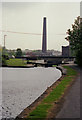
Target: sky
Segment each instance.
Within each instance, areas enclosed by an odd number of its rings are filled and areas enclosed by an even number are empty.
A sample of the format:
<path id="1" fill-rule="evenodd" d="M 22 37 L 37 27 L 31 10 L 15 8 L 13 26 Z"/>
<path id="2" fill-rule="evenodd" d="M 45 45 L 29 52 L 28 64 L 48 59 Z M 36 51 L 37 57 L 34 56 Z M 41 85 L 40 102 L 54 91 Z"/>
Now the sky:
<path id="1" fill-rule="evenodd" d="M 3 46 L 4 35 L 8 35 L 5 38 L 5 42 L 6 48 L 11 49 L 21 48 L 22 49 L 29 49 L 33 50 L 38 49 L 42 49 L 42 41 L 43 23 L 43 17 L 46 17 L 47 19 L 47 49 L 52 49 L 56 50 L 61 51 L 61 46 L 66 46 L 69 44 L 65 39 L 67 30 L 70 28 L 71 30 L 71 26 L 74 22 L 74 20 L 78 17 L 76 16 L 80 16 L 80 2 L 3 2 L 2 5 L 2 29 L 0 29 L 6 32 L 2 32 L 2 44 Z M 5 31 L 10 31 L 17 32 L 19 33 L 10 33 Z M 20 33 L 31 33 L 29 34 L 18 34 Z"/>

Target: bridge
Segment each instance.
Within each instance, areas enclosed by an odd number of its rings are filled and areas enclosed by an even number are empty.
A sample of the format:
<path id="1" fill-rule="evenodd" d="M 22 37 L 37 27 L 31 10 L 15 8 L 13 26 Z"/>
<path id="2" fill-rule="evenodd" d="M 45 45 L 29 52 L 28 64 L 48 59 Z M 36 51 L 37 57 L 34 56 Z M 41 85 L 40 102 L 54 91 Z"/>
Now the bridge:
<path id="1" fill-rule="evenodd" d="M 76 58 L 73 56 L 50 56 L 44 55 L 46 56 L 39 55 L 41 56 L 24 56 L 20 58 L 25 58 L 30 60 L 35 59 L 33 60 L 39 59 L 43 59 L 56 58 Z"/>
<path id="2" fill-rule="evenodd" d="M 39 65 L 48 67 L 54 65 L 63 64 L 69 61 L 74 61 L 75 59 L 75 57 L 69 56 L 29 56 L 27 57 L 21 57 L 22 59 L 26 59 L 28 64 L 35 64 L 33 65 L 38 66 Z M 42 62 L 42 60 L 43 60 L 43 61 Z"/>

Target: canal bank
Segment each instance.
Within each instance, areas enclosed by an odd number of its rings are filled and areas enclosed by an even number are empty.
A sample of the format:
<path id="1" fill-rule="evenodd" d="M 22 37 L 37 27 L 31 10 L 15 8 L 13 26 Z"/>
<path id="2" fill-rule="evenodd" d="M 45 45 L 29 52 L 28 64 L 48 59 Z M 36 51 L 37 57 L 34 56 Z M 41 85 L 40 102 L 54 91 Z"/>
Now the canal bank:
<path id="1" fill-rule="evenodd" d="M 63 99 L 65 95 L 66 95 L 69 90 L 70 87 L 74 84 L 76 76 L 76 71 L 75 71 L 70 68 L 68 68 L 67 77 L 65 75 L 64 78 L 59 79 L 56 83 L 54 87 L 47 92 L 49 93 L 46 93 L 46 98 L 45 97 L 44 97 L 42 101 L 39 101 L 37 105 L 33 106 L 30 106 L 35 108 L 31 109 L 33 108 L 30 109 L 29 107 L 29 110 L 32 110 L 30 111 L 29 112 L 27 107 L 27 110 L 25 111 L 16 118 L 17 120 L 21 120 L 19 119 L 22 118 L 25 120 L 26 117 L 28 120 L 30 120 L 32 117 L 32 119 L 35 118 L 38 120 L 41 118 L 43 117 L 41 117 L 43 113 L 41 113 L 45 110 L 43 109 L 43 111 L 40 111 L 40 107 L 43 107 L 41 106 L 43 105 L 39 105 L 43 103 L 43 101 L 47 101 L 46 102 L 44 105 L 43 106 L 44 108 L 45 104 L 46 104 L 50 105 L 47 103 L 48 102 L 50 101 L 48 100 L 47 99 L 47 98 L 50 99 L 51 102 L 52 100 L 53 102 L 53 103 L 51 108 L 44 112 L 48 112 L 46 117 L 49 119 L 54 119 L 59 111 L 62 105 L 60 104 L 64 102 Z M 49 98 L 50 94 L 54 93 L 53 92 L 53 88 L 55 91 L 54 90 L 55 94 L 56 95 L 56 92 L 55 92 L 58 87 L 60 88 L 58 89 L 62 88 L 60 87 L 62 83 L 62 85 L 66 85 L 67 86 L 65 90 L 65 92 L 64 90 L 63 94 L 62 91 L 63 90 L 65 89 L 62 89 L 61 89 L 59 93 L 57 89 L 57 92 L 60 94 L 61 93 L 62 93 L 62 94 L 60 95 L 57 94 L 59 96 L 61 96 L 57 98 L 61 98 L 56 100 L 56 98 L 55 100 L 56 96 L 53 96 L 55 97 L 54 100 L 51 99 L 52 98 Z M 62 86 L 64 87 L 66 86 Z M 47 100 L 43 100 L 45 99 Z M 38 115 L 39 113 L 39 117 Z M 71 84 L 68 84 L 69 83 Z"/>
<path id="2" fill-rule="evenodd" d="M 75 119 L 79 118 L 78 120 L 80 120 L 80 80 L 80 76 L 81 72 L 79 67 L 75 65 L 71 65 L 73 66 L 69 66 L 74 69 L 78 72 L 78 76 L 76 78 L 74 83 L 71 87 L 69 91 L 68 91 L 66 96 L 65 94 L 63 106 L 62 107 L 58 114 L 57 113 L 56 118 L 71 118 L 69 119 L 74 118 L 72 119 L 76 118 Z"/>

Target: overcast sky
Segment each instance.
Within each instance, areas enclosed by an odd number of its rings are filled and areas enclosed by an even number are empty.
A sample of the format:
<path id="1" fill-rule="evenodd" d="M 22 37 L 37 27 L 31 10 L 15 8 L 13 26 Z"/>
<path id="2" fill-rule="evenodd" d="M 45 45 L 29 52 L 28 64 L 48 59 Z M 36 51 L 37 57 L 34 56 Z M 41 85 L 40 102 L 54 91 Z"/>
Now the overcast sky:
<path id="1" fill-rule="evenodd" d="M 74 22 L 75 18 L 80 15 L 80 2 L 55 2 L 51 3 L 47 2 L 43 3 L 39 2 L 40 3 L 26 2 L 17 2 L 19 3 L 11 2 L 6 2 L 2 3 L 2 30 L 6 31 L 10 31 L 28 33 L 33 33 L 42 34 L 43 26 L 43 17 L 46 16 L 47 20 L 47 49 L 52 49 L 61 51 L 61 46 L 64 45 L 68 45 L 68 42 L 65 40 L 66 34 L 67 29 L 71 28 L 71 26 Z M 3 39 L 3 37 L 6 33 L 6 47 L 10 49 L 22 48 L 23 49 L 41 49 L 42 47 L 42 35 L 24 34 L 13 33 L 3 32 L 2 37 L 2 41 Z"/>

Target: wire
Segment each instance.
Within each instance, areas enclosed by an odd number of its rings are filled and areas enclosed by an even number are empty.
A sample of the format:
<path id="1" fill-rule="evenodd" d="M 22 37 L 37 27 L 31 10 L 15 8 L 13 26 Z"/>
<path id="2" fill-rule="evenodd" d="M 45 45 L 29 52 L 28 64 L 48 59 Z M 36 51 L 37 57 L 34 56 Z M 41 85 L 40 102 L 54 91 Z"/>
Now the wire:
<path id="1" fill-rule="evenodd" d="M 20 32 L 10 31 L 0 30 L 0 31 L 4 32 L 13 33 L 19 34 L 23 34 L 36 35 L 41 35 L 43 34 L 35 33 L 30 33 Z M 64 33 L 60 33 L 62 34 L 54 34 L 57 35 L 67 35 Z"/>
<path id="2" fill-rule="evenodd" d="M 35 33 L 30 33 L 20 32 L 10 31 L 0 30 L 0 31 L 4 32 L 15 33 L 20 34 L 24 34 L 37 35 L 41 35 L 43 34 Z"/>

